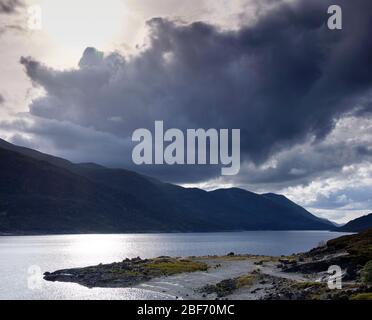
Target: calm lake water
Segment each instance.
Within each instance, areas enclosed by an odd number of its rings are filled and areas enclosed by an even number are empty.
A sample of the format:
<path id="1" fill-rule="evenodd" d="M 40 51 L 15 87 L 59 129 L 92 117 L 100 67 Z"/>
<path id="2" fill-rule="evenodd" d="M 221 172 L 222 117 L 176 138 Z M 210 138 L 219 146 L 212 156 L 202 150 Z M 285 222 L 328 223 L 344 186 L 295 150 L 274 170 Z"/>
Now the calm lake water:
<path id="1" fill-rule="evenodd" d="M 318 245 L 319 241 L 324 241 L 341 236 L 342 233 L 323 231 L 251 231 L 245 232 L 170 234 L 130 234 L 108 235 L 77 235 L 0 237 L 0 299 L 168 299 L 166 295 L 157 294 L 141 289 L 88 289 L 76 284 L 47 282 L 41 279 L 41 275 L 38 271 L 42 272 L 74 267 L 80 267 L 118 261 L 139 256 L 143 258 L 149 258 L 163 255 L 178 256 L 225 254 L 229 252 L 271 255 L 284 255 L 306 251 Z"/>

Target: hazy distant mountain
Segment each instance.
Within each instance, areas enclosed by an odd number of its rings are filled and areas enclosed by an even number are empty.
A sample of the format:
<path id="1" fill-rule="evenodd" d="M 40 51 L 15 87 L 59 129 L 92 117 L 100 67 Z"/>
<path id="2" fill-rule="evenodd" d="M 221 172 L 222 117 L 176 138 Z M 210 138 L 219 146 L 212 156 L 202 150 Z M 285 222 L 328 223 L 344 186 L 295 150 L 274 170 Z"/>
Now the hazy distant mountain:
<path id="1" fill-rule="evenodd" d="M 0 232 L 39 233 L 127 232 L 174 231 L 213 231 L 238 230 L 317 230 L 334 228 L 330 222 L 316 217 L 304 209 L 283 196 L 274 194 L 260 195 L 240 189 L 223 189 L 210 192 L 195 188 L 189 189 L 167 183 L 126 170 L 106 168 L 92 163 L 82 164 L 74 164 L 66 160 L 41 153 L 31 149 L 15 146 L 0 139 Z"/>
<path id="2" fill-rule="evenodd" d="M 355 219 L 349 222 L 343 226 L 337 229 L 338 231 L 351 232 L 359 232 L 372 228 L 372 213 Z"/>

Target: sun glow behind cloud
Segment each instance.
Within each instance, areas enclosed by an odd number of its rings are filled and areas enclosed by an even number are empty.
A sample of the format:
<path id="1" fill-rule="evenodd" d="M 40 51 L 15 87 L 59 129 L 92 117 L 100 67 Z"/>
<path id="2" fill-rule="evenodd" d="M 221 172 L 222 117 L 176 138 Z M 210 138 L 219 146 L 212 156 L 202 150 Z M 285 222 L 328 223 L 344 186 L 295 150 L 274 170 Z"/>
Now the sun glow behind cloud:
<path id="1" fill-rule="evenodd" d="M 53 44 L 70 53 L 75 52 L 81 53 L 87 46 L 92 46 L 103 49 L 107 49 L 119 36 L 125 24 L 124 14 L 125 12 L 125 6 L 121 0 L 78 0 L 66 0 L 62 1 L 58 0 L 45 0 L 40 3 L 42 11 L 42 30 L 50 39 Z"/>

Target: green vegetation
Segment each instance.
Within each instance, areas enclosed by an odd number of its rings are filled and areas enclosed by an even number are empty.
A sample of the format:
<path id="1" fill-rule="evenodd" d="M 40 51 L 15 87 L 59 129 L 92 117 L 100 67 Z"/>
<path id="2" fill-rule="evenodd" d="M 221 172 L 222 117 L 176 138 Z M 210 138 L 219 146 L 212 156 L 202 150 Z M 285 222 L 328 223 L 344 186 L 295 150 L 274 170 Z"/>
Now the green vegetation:
<path id="1" fill-rule="evenodd" d="M 340 237 L 335 239 L 333 239 L 327 242 L 327 247 L 331 249 L 342 250 L 346 250 L 350 255 L 350 259 L 357 263 L 364 264 L 370 260 L 372 260 L 372 229 L 367 230 L 358 234 Z"/>
<path id="2" fill-rule="evenodd" d="M 372 260 L 371 260 L 367 262 L 362 270 L 361 274 L 362 278 L 362 281 L 367 284 L 372 284 Z"/>
<path id="3" fill-rule="evenodd" d="M 224 256 L 214 256 L 215 259 L 217 259 L 225 261 L 235 261 L 246 260 L 250 258 L 250 256 L 244 255 L 226 255 Z"/>
<path id="4" fill-rule="evenodd" d="M 362 293 L 354 295 L 349 299 L 352 300 L 372 300 L 372 293 Z"/>
<path id="5" fill-rule="evenodd" d="M 224 297 L 232 293 L 238 289 L 245 287 L 249 287 L 253 285 L 257 281 L 259 277 L 259 273 L 253 273 L 245 275 L 236 278 L 223 280 L 213 285 L 208 285 L 202 288 L 201 292 L 208 294 L 216 293 L 218 298 Z"/>
<path id="6" fill-rule="evenodd" d="M 247 274 L 249 275 L 244 275 L 238 278 L 237 279 L 237 288 L 239 288 L 253 285 L 253 284 L 257 279 L 257 275 L 253 274 Z"/>
<path id="7" fill-rule="evenodd" d="M 206 271 L 208 267 L 205 263 L 197 262 L 199 261 L 194 261 L 187 259 L 156 259 L 151 262 L 145 265 L 145 270 L 147 270 L 151 273 L 155 273 L 159 272 L 164 275 L 171 275 L 179 273 L 188 272 L 202 271 Z"/>
<path id="8" fill-rule="evenodd" d="M 189 259 L 185 259 L 171 258 L 166 257 L 164 258 L 158 258 L 147 260 L 141 260 L 131 264 L 127 265 L 123 269 L 123 265 L 119 264 L 114 264 L 111 268 L 107 270 L 107 273 L 110 273 L 117 277 L 139 277 L 144 276 L 152 278 L 159 276 L 168 276 L 180 273 L 189 272 L 202 271 L 206 271 L 208 268 L 207 264 L 196 261 L 193 261 Z M 95 269 L 90 271 L 96 271 Z"/>
<path id="9" fill-rule="evenodd" d="M 161 257 L 153 259 L 143 259 L 139 258 L 127 259 L 119 263 L 105 264 L 90 267 L 65 270 L 61 270 L 51 273 L 45 273 L 44 279 L 51 281 L 75 282 L 88 287 L 126 287 L 135 285 L 139 283 L 144 282 L 156 277 L 173 275 L 180 273 L 200 271 L 206 271 L 208 268 L 207 264 L 195 260 L 178 258 L 165 257 Z"/>
<path id="10" fill-rule="evenodd" d="M 279 261 L 280 259 L 279 257 L 269 256 L 256 256 L 258 257 L 254 257 L 258 260 L 253 263 L 256 265 L 262 265 L 266 263 L 275 263 Z"/>

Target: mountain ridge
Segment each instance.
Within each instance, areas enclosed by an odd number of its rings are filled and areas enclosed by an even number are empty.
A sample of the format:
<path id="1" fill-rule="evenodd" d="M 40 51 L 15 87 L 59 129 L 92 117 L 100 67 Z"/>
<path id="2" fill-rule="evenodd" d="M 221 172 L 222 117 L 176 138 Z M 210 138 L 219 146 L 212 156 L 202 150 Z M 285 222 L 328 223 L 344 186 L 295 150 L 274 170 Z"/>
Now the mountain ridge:
<path id="1" fill-rule="evenodd" d="M 186 188 L 168 183 L 124 169 L 111 169 L 92 163 L 78 164 L 31 149 L 17 146 L 0 139 L 0 164 L 2 168 L 0 175 L 0 232 L 80 233 L 103 232 L 174 232 L 253 230 L 329 230 L 333 227 L 330 222 L 324 221 L 281 195 L 269 194 L 260 195 L 240 188 L 222 189 L 208 192 L 197 188 Z"/>
<path id="2" fill-rule="evenodd" d="M 365 215 L 350 221 L 344 225 L 338 228 L 337 230 L 345 232 L 361 232 L 366 230 L 372 228 L 372 213 Z"/>

